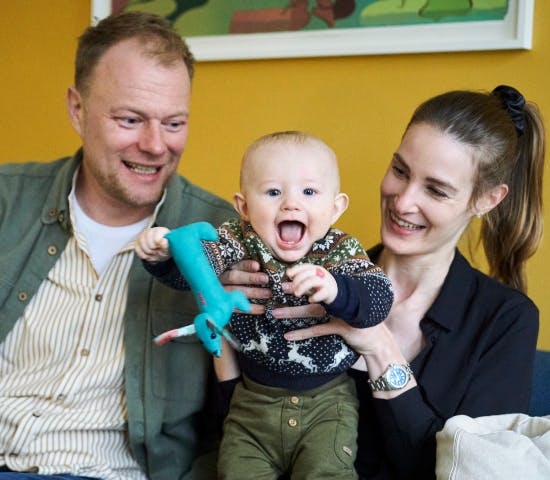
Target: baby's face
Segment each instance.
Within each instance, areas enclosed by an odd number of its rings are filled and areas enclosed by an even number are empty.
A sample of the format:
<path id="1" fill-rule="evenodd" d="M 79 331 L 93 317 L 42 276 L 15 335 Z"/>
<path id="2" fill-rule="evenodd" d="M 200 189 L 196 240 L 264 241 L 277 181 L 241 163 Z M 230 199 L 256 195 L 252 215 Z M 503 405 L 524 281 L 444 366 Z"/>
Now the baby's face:
<path id="1" fill-rule="evenodd" d="M 339 193 L 339 178 L 336 160 L 330 151 L 315 143 L 279 142 L 260 146 L 244 164 L 241 204 L 242 208 L 238 209 L 242 217 L 249 221 L 257 233 L 278 259 L 290 263 L 297 261 L 309 251 L 315 241 L 324 237 L 330 227 L 347 207 L 347 195 Z"/>

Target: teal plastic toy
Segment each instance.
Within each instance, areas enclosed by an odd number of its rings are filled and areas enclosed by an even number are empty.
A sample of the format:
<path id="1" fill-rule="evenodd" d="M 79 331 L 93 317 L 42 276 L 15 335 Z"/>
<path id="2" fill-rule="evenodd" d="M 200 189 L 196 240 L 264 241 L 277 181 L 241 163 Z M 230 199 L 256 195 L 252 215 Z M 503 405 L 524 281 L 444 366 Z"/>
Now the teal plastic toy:
<path id="1" fill-rule="evenodd" d="M 206 222 L 197 222 L 173 230 L 166 235 L 174 261 L 189 285 L 194 295 L 200 312 L 195 318 L 193 324 L 165 332 L 154 339 L 156 345 L 161 345 L 181 336 L 196 334 L 208 352 L 217 357 L 221 355 L 222 348 L 221 337 L 225 338 L 238 350 L 238 343 L 225 327 L 228 323 L 235 308 L 245 312 L 250 311 L 250 303 L 242 292 L 238 291 L 228 292 L 224 290 L 206 256 L 203 249 L 202 240 L 213 241 L 218 240 L 218 234 L 214 227 Z"/>

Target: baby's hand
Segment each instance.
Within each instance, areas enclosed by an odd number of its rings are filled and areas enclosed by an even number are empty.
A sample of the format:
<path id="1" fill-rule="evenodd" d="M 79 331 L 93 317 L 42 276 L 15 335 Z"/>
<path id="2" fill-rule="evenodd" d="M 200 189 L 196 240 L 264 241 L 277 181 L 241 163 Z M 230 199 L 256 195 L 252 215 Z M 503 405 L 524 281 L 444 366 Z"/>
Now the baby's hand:
<path id="1" fill-rule="evenodd" d="M 165 236 L 170 230 L 164 227 L 155 227 L 151 228 L 148 228 L 140 233 L 135 242 L 135 253 L 142 259 L 151 262 L 159 262 L 167 260 L 171 257 L 168 241 Z"/>
<path id="2" fill-rule="evenodd" d="M 298 297 L 304 295 L 308 296 L 309 302 L 314 303 L 322 302 L 329 304 L 335 300 L 338 292 L 337 284 L 333 276 L 325 269 L 319 266 L 310 264 L 300 264 L 289 268 L 286 272 L 287 276 L 292 280 L 292 293 Z"/>

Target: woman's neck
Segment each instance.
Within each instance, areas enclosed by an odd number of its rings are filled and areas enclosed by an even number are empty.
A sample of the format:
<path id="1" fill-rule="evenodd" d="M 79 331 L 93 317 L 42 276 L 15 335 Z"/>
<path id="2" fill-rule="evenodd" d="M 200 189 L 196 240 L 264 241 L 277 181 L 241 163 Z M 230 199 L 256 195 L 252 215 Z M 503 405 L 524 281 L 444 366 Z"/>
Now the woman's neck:
<path id="1" fill-rule="evenodd" d="M 454 250 L 414 256 L 408 255 L 397 255 L 385 247 L 381 253 L 377 263 L 382 267 L 392 283 L 394 291 L 394 302 L 385 323 L 392 333 L 404 356 L 410 361 L 415 358 L 425 345 L 425 341 L 420 328 L 420 323 L 438 295 L 454 256 Z"/>
<path id="2" fill-rule="evenodd" d="M 393 252 L 387 248 L 383 248 L 377 263 L 382 267 L 390 279 L 394 287 L 396 302 L 404 301 L 408 298 L 417 296 L 428 297 L 435 299 L 445 279 L 455 254 L 455 249 L 420 255 L 400 255 Z"/>

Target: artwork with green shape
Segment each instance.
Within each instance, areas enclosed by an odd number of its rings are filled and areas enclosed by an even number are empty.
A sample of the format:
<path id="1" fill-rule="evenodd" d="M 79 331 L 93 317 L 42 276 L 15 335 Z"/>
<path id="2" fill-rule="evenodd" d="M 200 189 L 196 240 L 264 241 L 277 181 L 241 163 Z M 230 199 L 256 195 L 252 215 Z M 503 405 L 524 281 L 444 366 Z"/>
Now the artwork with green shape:
<path id="1" fill-rule="evenodd" d="M 112 0 L 112 11 L 131 10 L 138 10 L 156 13 L 170 20 L 184 37 L 236 34 L 359 28 L 386 26 L 397 26 L 454 22 L 503 20 L 509 9 L 509 0 Z"/>

